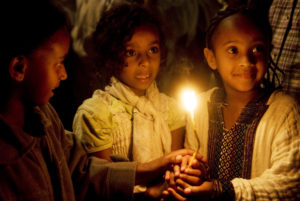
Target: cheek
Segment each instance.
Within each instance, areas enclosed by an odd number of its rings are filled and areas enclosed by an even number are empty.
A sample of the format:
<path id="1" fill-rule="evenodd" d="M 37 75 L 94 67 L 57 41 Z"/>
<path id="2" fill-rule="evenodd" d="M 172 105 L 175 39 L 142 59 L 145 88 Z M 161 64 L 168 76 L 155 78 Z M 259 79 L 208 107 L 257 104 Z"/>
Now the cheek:
<path id="1" fill-rule="evenodd" d="M 137 65 L 138 62 L 136 57 L 134 56 L 130 57 L 125 57 L 124 60 L 124 64 L 128 66 L 132 66 Z"/>
<path id="2" fill-rule="evenodd" d="M 127 67 L 124 67 L 121 71 L 118 76 L 117 76 L 119 80 L 125 83 L 129 82 L 126 80 L 129 80 L 133 75 L 132 67 L 131 69 L 128 65 Z"/>

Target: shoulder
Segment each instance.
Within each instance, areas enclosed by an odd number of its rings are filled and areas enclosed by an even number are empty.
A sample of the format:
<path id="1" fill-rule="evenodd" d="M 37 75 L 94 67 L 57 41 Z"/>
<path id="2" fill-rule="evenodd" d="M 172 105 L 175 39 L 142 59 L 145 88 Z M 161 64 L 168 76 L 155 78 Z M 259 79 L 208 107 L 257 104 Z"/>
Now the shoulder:
<path id="1" fill-rule="evenodd" d="M 274 91 L 267 102 L 268 108 L 265 113 L 262 120 L 264 119 L 268 122 L 272 123 L 272 125 L 279 125 L 277 126 L 284 125 L 298 125 L 300 121 L 300 110 L 299 106 L 294 98 L 288 95 L 281 91 Z"/>
<path id="2" fill-rule="evenodd" d="M 184 108 L 182 107 L 178 101 L 178 100 L 173 97 L 167 95 L 163 93 L 159 93 L 159 101 L 158 106 L 160 111 L 164 113 L 168 113 L 169 117 L 170 118 L 180 116 L 185 114 Z"/>
<path id="3" fill-rule="evenodd" d="M 280 90 L 277 90 L 273 92 L 267 102 L 267 104 L 269 107 L 270 108 L 277 108 L 277 110 L 280 109 L 297 108 L 299 107 L 295 99 L 291 96 L 287 94 Z"/>
<path id="4" fill-rule="evenodd" d="M 92 97 L 87 99 L 79 106 L 75 115 L 76 116 L 88 115 L 89 116 L 96 119 L 101 119 L 103 120 L 108 119 L 106 120 L 111 119 L 112 115 L 119 113 L 131 113 L 131 110 L 132 106 L 128 105 L 111 95 L 107 92 L 100 90 L 95 90 Z"/>
<path id="5" fill-rule="evenodd" d="M 204 102 L 210 102 L 212 99 L 212 95 L 218 90 L 220 89 L 218 87 L 214 87 L 206 91 L 199 93 L 198 96 L 199 101 Z"/>

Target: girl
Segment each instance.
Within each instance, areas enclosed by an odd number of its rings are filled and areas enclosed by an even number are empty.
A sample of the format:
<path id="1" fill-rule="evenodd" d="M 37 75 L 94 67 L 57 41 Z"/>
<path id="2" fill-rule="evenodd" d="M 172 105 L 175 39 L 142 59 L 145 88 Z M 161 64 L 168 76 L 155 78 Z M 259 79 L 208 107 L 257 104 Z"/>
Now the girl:
<path id="1" fill-rule="evenodd" d="M 87 152 L 95 156 L 111 161 L 110 154 L 119 155 L 125 159 L 141 163 L 148 162 L 169 152 L 183 147 L 185 128 L 185 115 L 173 99 L 159 92 L 155 80 L 160 72 L 160 67 L 164 61 L 165 50 L 164 39 L 159 22 L 147 9 L 134 4 L 125 4 L 114 8 L 103 14 L 97 27 L 88 44 L 92 45 L 92 49 L 88 50 L 89 54 L 97 58 L 96 63 L 98 68 L 103 68 L 101 75 L 106 73 L 106 78 L 110 78 L 110 83 L 106 86 L 104 91 L 96 90 L 91 98 L 87 99 L 78 109 L 75 115 L 73 123 L 73 130 L 81 140 Z M 146 192 L 152 195 L 152 189 L 136 185 L 135 192 Z M 153 197 L 158 197 L 162 186 L 158 184 L 158 190 Z"/>
<path id="2" fill-rule="evenodd" d="M 273 75 L 277 70 L 270 65 L 269 55 L 271 40 L 271 30 L 266 16 L 252 10 L 228 8 L 217 16 L 212 22 L 207 33 L 207 46 L 204 50 L 205 57 L 211 69 L 215 71 L 221 79 L 221 86 L 200 94 L 200 106 L 195 116 L 197 136 L 192 130 L 188 130 L 185 143 L 186 147 L 195 148 L 200 147 L 200 153 L 208 158 L 208 163 L 210 170 L 210 179 L 205 181 L 192 179 L 186 175 L 176 181 L 183 191 L 175 193 L 174 189 L 168 189 L 178 200 L 185 200 L 181 195 L 217 198 L 224 200 L 299 200 L 300 194 L 299 186 L 300 182 L 300 134 L 300 121 L 299 108 L 294 99 L 275 89 L 274 85 L 266 79 L 270 77 L 272 69 Z"/>
<path id="3" fill-rule="evenodd" d="M 184 114 L 173 99 L 159 92 L 155 80 L 160 70 L 160 66 L 163 62 L 165 53 L 164 38 L 159 23 L 155 17 L 146 9 L 137 5 L 125 4 L 114 8 L 103 14 L 95 32 L 88 43 L 93 45 L 93 51 L 98 55 L 95 55 L 98 68 L 103 68 L 106 73 L 106 78 L 110 78 L 110 83 L 106 86 L 104 91 L 100 90 L 96 90 L 91 98 L 87 99 L 78 109 L 75 116 L 73 124 L 73 129 L 82 141 L 87 151 L 95 156 L 109 160 L 111 154 L 116 154 L 131 160 L 141 162 L 147 162 L 164 154 L 183 146 L 183 141 L 185 121 Z"/>

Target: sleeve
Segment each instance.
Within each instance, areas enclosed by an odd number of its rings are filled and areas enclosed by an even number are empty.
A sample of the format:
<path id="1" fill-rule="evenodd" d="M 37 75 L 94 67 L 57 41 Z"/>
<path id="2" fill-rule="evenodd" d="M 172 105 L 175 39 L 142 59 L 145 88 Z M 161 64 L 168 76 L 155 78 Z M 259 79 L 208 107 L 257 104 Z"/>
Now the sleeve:
<path id="1" fill-rule="evenodd" d="M 88 157 L 87 154 L 74 134 L 70 132 L 65 134 L 65 143 L 64 145 L 69 167 L 71 174 L 75 192 L 77 200 L 95 200 L 95 198 L 101 200 L 131 200 L 133 195 L 133 190 L 135 182 L 135 178 L 136 162 L 109 162 L 105 160 L 94 157 Z"/>
<path id="2" fill-rule="evenodd" d="M 76 200 L 123 200 L 127 201 L 132 200 L 134 184 L 135 184 L 135 178 L 136 162 L 109 162 L 103 159 L 93 157 L 89 157 L 78 138 L 78 136 L 71 132 L 64 129 L 56 113 L 53 108 L 49 108 L 52 109 L 53 119 L 56 119 L 56 129 L 59 136 L 55 139 L 59 139 L 59 143 L 61 144 L 67 164 L 70 173 L 65 172 L 65 175 L 70 175 L 72 179 Z M 64 166 L 65 162 L 61 161 L 60 165 Z"/>
<path id="3" fill-rule="evenodd" d="M 91 153 L 107 149 L 111 147 L 113 142 L 111 133 L 113 125 L 112 119 L 112 115 L 107 106 L 99 100 L 89 99 L 82 104 L 78 109 L 75 115 L 73 122 L 73 131 L 78 137 L 81 141 L 85 149 L 89 153 Z"/>
<path id="4" fill-rule="evenodd" d="M 168 102 L 169 104 L 169 115 L 168 124 L 171 131 L 175 130 L 182 127 L 185 127 L 186 123 L 186 113 L 182 107 L 180 106 L 176 100 L 170 97 L 169 98 Z"/>
<path id="5" fill-rule="evenodd" d="M 269 135 L 270 142 L 270 166 L 259 176 L 248 180 L 239 178 L 233 179 L 232 182 L 235 192 L 236 200 L 300 200 L 300 138 L 299 134 L 300 130 L 300 113 L 298 105 L 294 102 L 293 104 L 285 102 L 285 104 L 279 104 L 272 108 L 273 112 L 269 117 L 269 121 L 264 124 L 270 124 L 270 126 L 266 128 L 265 133 L 257 133 L 257 135 Z M 267 139 L 259 146 L 264 146 L 269 147 Z M 257 153 L 263 155 L 267 153 Z"/>

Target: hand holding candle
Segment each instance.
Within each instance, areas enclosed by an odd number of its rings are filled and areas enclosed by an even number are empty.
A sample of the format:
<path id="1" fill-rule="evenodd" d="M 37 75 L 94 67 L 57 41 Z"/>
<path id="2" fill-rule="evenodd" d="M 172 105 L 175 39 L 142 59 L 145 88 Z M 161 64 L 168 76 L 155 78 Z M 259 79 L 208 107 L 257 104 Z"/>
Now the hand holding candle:
<path id="1" fill-rule="evenodd" d="M 197 105 L 197 101 L 195 93 L 193 90 L 185 90 L 182 94 L 182 101 L 185 108 L 190 114 L 191 119 L 193 127 L 193 130 L 196 134 L 196 130 L 194 116 L 194 111 Z M 195 159 L 196 153 L 198 152 L 199 148 L 199 143 L 197 149 L 194 153 L 189 163 L 187 168 L 190 168 L 194 159 Z"/>

